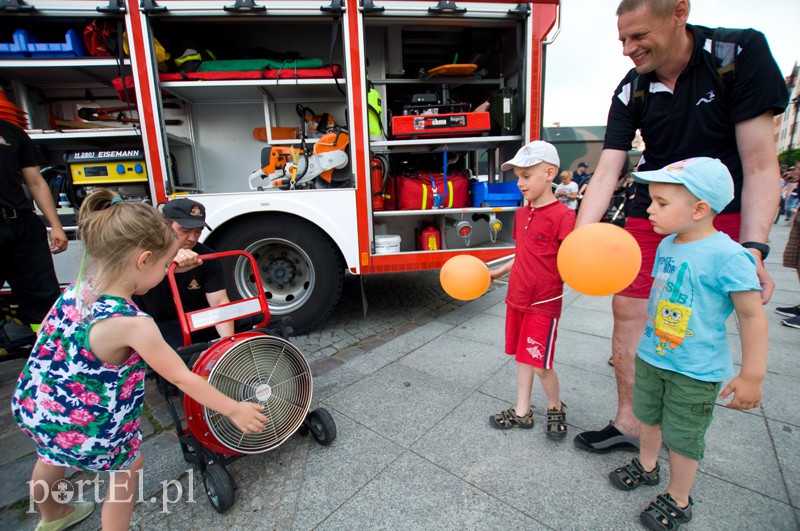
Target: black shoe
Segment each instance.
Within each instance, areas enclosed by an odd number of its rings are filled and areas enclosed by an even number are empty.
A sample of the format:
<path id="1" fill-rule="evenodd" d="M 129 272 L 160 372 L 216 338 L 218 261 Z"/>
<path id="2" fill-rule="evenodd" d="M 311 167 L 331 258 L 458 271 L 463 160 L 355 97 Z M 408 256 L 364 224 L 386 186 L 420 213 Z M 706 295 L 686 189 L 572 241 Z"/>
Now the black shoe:
<path id="1" fill-rule="evenodd" d="M 798 317 L 794 317 L 782 320 L 781 322 L 783 325 L 788 326 L 794 328 L 800 329 L 800 316 L 796 316 Z"/>
<path id="2" fill-rule="evenodd" d="M 796 317 L 800 316 L 800 305 L 796 305 L 798 306 L 776 308 L 775 311 L 778 314 L 787 317 Z"/>
<path id="3" fill-rule="evenodd" d="M 604 429 L 597 431 L 589 431 L 578 434 L 574 439 L 574 442 L 577 447 L 591 452 L 600 453 L 605 453 L 619 450 L 638 451 L 639 447 L 639 437 L 633 437 L 623 434 L 611 421 Z"/>

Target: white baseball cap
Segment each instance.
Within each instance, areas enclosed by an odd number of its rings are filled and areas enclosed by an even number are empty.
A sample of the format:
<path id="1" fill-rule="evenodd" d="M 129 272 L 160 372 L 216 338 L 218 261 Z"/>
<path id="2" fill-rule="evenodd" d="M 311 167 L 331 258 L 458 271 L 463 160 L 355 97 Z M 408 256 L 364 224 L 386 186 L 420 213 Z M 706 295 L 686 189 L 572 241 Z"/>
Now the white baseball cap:
<path id="1" fill-rule="evenodd" d="M 732 177 L 727 167 L 719 159 L 704 157 L 695 157 L 670 164 L 659 170 L 636 172 L 632 174 L 635 181 L 643 183 L 660 183 L 681 184 L 691 193 L 700 200 L 708 202 L 711 207 L 716 213 L 720 213 L 734 198 L 734 187 Z"/>
<path id="2" fill-rule="evenodd" d="M 546 162 L 557 167 L 561 166 L 558 153 L 555 147 L 551 144 L 540 140 L 536 140 L 522 147 L 512 159 L 506 162 L 501 165 L 501 170 L 506 171 L 516 167 L 530 167 L 542 162 Z"/>

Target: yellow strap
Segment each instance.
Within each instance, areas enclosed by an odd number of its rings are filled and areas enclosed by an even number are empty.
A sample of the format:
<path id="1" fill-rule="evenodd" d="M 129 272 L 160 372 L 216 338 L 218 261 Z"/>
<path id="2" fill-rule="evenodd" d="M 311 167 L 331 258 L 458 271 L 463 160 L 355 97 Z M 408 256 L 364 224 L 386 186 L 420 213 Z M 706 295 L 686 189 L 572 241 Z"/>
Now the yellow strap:
<path id="1" fill-rule="evenodd" d="M 428 192 L 428 188 L 424 182 L 422 185 L 421 183 L 422 189 L 422 204 L 421 208 L 422 210 L 426 209 L 427 200 Z"/>
<path id="2" fill-rule="evenodd" d="M 453 207 L 453 195 L 454 197 L 453 189 L 453 185 L 452 180 L 448 180 L 448 207 L 451 208 Z"/>

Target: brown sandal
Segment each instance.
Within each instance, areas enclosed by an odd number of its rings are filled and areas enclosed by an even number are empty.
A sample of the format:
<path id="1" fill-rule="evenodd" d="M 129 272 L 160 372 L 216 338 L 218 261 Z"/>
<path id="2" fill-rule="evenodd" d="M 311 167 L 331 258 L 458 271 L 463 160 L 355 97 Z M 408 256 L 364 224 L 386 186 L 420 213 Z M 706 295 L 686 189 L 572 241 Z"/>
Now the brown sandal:
<path id="1" fill-rule="evenodd" d="M 508 409 L 497 414 L 490 416 L 489 419 L 490 426 L 496 429 L 505 430 L 516 428 L 526 429 L 530 429 L 534 427 L 534 420 L 532 417 L 532 411 L 529 411 L 527 415 L 521 416 L 516 416 L 515 407 L 513 406 Z"/>
<path id="2" fill-rule="evenodd" d="M 567 433 L 566 414 L 567 407 L 562 401 L 560 409 L 550 408 L 547 411 L 547 437 L 553 439 L 563 439 Z"/>

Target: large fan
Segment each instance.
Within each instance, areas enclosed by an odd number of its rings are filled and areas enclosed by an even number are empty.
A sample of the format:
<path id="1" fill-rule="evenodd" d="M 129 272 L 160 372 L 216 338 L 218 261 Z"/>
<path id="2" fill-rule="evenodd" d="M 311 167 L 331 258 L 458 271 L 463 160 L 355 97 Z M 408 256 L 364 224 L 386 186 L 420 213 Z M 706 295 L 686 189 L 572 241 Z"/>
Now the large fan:
<path id="1" fill-rule="evenodd" d="M 253 332 L 238 335 L 218 342 L 201 355 L 191 370 L 205 379 L 222 393 L 238 401 L 251 401 L 265 406 L 265 414 L 270 420 L 262 433 L 244 435 L 227 417 L 199 404 L 188 396 L 184 396 L 184 410 L 190 432 L 209 449 L 225 454 L 252 454 L 266 452 L 279 446 L 302 425 L 311 402 L 312 392 L 312 379 L 309 365 L 299 350 L 289 342 L 276 337 Z"/>

